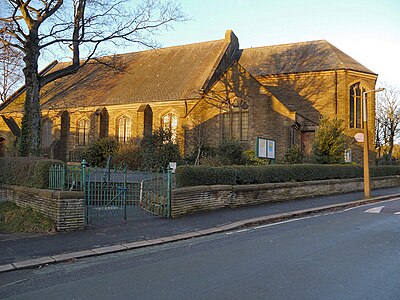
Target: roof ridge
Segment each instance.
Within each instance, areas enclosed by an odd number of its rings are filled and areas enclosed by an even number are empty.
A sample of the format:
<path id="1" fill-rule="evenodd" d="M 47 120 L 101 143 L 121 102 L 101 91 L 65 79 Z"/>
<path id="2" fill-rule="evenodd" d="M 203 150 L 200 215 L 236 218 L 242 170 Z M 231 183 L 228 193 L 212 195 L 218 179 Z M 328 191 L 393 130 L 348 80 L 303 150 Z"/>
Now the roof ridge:
<path id="1" fill-rule="evenodd" d="M 342 60 L 337 53 L 336 49 L 337 50 L 338 50 L 342 52 L 347 55 L 347 54 L 342 51 L 329 42 L 327 42 L 328 45 L 331 50 L 339 62 L 339 64 L 336 68 L 338 69 L 343 68 L 345 68 L 345 64 Z M 348 56 L 351 58 L 353 57 Z"/>
<path id="2" fill-rule="evenodd" d="M 256 50 L 258 49 L 271 47 L 282 46 L 297 45 L 301 45 L 320 42 L 330 43 L 326 40 L 323 39 L 319 40 L 315 40 L 299 42 L 288 43 L 280 44 L 276 44 L 263 46 L 253 47 L 241 49 L 242 50 L 247 50 L 252 49 Z"/>
<path id="3" fill-rule="evenodd" d="M 225 39 L 217 39 L 219 40 L 214 40 L 202 42 L 198 42 L 187 44 L 170 46 L 168 47 L 156 48 L 140 50 L 141 51 L 135 51 L 123 53 L 112 54 L 91 58 L 90 60 L 107 58 L 111 58 L 117 56 L 127 56 L 129 55 L 141 53 L 153 51 L 157 51 L 181 47 L 187 47 L 195 45 L 205 44 L 219 42 L 225 42 Z M 71 62 L 69 61 L 58 61 L 59 64 Z M 87 59 L 81 59 L 81 61 L 85 61 Z"/>
<path id="4" fill-rule="evenodd" d="M 351 69 L 351 67 L 345 67 L 349 64 L 347 64 L 341 59 L 339 54 L 344 55 L 348 57 L 356 63 L 358 64 L 370 72 L 370 73 L 374 74 L 376 74 L 357 60 L 345 52 L 338 48 L 334 45 L 328 42 L 327 43 L 332 50 L 337 59 L 340 63 L 340 66 L 338 66 L 338 69 L 343 68 L 347 69 Z"/>

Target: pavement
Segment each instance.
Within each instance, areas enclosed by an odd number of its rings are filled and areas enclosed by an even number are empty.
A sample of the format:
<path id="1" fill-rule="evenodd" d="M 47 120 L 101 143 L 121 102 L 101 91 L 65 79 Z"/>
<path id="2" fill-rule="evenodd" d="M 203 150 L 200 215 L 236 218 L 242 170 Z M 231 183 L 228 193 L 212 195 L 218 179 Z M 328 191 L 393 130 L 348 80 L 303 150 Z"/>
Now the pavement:
<path id="1" fill-rule="evenodd" d="M 143 217 L 127 221 L 117 220 L 100 221 L 88 226 L 87 230 L 43 235 L 19 234 L 0 234 L 0 273 L 21 269 L 41 267 L 50 264 L 74 260 L 87 257 L 128 250 L 203 236 L 257 224 L 274 222 L 280 220 L 336 209 L 340 209 L 400 197 L 400 187 L 372 190 L 372 197 L 365 200 L 362 192 L 356 192 L 344 194 L 293 200 L 294 201 L 277 202 L 255 206 L 226 209 L 204 212 L 173 219 L 169 219 L 152 216 Z"/>

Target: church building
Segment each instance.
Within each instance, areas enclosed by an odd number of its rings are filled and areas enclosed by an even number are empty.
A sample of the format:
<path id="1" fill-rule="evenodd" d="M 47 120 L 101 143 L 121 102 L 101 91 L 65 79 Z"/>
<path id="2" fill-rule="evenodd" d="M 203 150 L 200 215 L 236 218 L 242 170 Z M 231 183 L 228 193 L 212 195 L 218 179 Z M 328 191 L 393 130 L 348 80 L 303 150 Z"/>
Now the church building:
<path id="1" fill-rule="evenodd" d="M 199 43 L 103 57 L 91 61 L 74 74 L 60 79 L 45 86 L 41 91 L 42 125 L 42 147 L 47 156 L 68 161 L 79 161 L 84 147 L 103 137 L 113 137 L 123 144 L 149 134 L 159 128 L 170 129 L 173 139 L 185 153 L 190 147 L 187 137 L 196 126 L 206 126 L 209 130 L 207 139 L 211 145 L 216 145 L 224 140 L 230 139 L 239 141 L 245 149 L 254 149 L 258 137 L 276 141 L 276 155 L 278 161 L 282 159 L 285 151 L 295 144 L 300 145 L 306 155 L 311 154 L 314 135 L 322 116 L 342 119 L 350 138 L 362 131 L 362 92 L 375 89 L 377 75 L 325 40 L 240 49 L 238 37 L 228 29 L 224 39 Z M 5 156 L 9 145 L 13 144 L 19 135 L 23 112 L 24 92 L 23 87 L 0 106 L 0 154 Z M 375 98 L 373 94 L 368 94 L 368 128 L 370 140 L 370 150 L 374 151 Z M 354 141 L 351 152 L 353 161 L 360 161 L 362 156 L 362 145 Z M 50 73 L 69 64 L 65 62 L 54 62 L 41 72 Z"/>

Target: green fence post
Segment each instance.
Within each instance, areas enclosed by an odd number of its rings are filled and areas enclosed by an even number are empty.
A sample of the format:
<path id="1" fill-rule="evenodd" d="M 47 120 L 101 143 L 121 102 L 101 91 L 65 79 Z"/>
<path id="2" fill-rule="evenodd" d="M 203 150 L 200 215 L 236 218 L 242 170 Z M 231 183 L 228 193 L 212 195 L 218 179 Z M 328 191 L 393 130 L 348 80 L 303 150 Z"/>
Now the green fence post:
<path id="1" fill-rule="evenodd" d="M 124 221 L 128 220 L 127 219 L 127 199 L 126 195 L 127 189 L 125 186 L 123 189 L 123 193 L 124 209 Z"/>
<path id="2" fill-rule="evenodd" d="M 167 172 L 167 216 L 168 218 L 171 217 L 171 194 L 172 176 L 172 168 L 169 166 L 168 165 Z"/>
<path id="3" fill-rule="evenodd" d="M 127 218 L 127 168 L 128 167 L 124 166 L 124 178 L 123 189 L 124 211 L 124 219 L 126 222 Z"/>
<path id="4" fill-rule="evenodd" d="M 89 222 L 89 197 L 87 196 L 86 185 L 86 171 L 87 163 L 85 159 L 83 159 L 81 163 L 81 185 L 82 183 L 81 189 L 84 193 L 84 199 L 86 202 L 86 224 L 90 223 Z"/>
<path id="5" fill-rule="evenodd" d="M 52 189 L 52 171 L 53 167 L 52 165 L 49 169 L 49 187 L 48 185 L 49 189 Z"/>
<path id="6" fill-rule="evenodd" d="M 62 165 L 62 173 L 61 188 L 63 191 L 66 190 L 67 182 L 67 167 L 66 165 Z"/>

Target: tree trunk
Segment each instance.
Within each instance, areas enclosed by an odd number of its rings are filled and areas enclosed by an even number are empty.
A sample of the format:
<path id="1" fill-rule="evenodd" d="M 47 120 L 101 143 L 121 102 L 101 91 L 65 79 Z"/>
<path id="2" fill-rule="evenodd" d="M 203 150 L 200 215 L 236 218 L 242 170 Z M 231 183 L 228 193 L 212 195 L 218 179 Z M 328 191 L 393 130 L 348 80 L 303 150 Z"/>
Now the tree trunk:
<path id="1" fill-rule="evenodd" d="M 25 65 L 24 72 L 25 78 L 26 94 L 24 106 L 24 115 L 22 120 L 22 124 L 20 142 L 20 154 L 23 156 L 40 156 L 41 128 L 41 117 L 39 97 L 40 89 L 40 83 L 38 70 L 39 48 L 39 40 L 37 30 L 31 30 L 26 42 L 26 46 L 25 47 L 26 51 L 24 59 Z"/>

